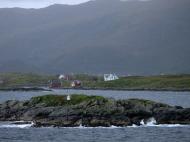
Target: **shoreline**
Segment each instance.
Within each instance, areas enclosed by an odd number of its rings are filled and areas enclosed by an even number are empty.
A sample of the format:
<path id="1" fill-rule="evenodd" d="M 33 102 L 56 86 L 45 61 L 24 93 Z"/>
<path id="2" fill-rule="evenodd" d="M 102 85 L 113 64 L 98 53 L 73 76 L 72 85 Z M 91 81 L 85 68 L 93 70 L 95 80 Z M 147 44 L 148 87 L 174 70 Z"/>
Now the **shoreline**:
<path id="1" fill-rule="evenodd" d="M 111 91 L 161 91 L 176 92 L 190 92 L 190 89 L 153 89 L 149 88 L 151 89 L 143 88 L 135 88 L 137 89 L 129 88 L 85 88 L 87 87 L 77 88 L 65 87 L 63 88 L 54 88 L 57 89 L 62 89 L 77 90 L 96 90 L 105 91 L 103 90 L 108 91 L 106 90 Z"/>
<path id="2" fill-rule="evenodd" d="M 21 91 L 25 92 L 28 91 L 26 92 L 31 91 L 53 91 L 51 89 L 47 88 L 47 89 L 43 87 L 15 87 L 11 88 L 12 87 L 8 88 L 0 88 L 0 91 L 8 92 L 9 91 L 14 91 L 12 92 L 17 91 Z"/>
<path id="3" fill-rule="evenodd" d="M 190 89 L 175 89 L 175 88 L 170 89 L 164 88 L 162 89 L 158 88 L 160 89 L 150 88 L 102 88 L 86 87 L 80 87 L 76 88 L 68 87 L 56 88 L 40 87 L 26 87 L 22 86 L 24 87 L 16 87 L 4 88 L 0 88 L 0 91 L 6 91 L 4 92 L 13 91 L 53 91 L 54 89 L 67 90 L 65 89 L 72 90 L 92 90 L 109 91 L 155 91 L 155 92 L 159 91 L 176 92 L 190 92 Z"/>

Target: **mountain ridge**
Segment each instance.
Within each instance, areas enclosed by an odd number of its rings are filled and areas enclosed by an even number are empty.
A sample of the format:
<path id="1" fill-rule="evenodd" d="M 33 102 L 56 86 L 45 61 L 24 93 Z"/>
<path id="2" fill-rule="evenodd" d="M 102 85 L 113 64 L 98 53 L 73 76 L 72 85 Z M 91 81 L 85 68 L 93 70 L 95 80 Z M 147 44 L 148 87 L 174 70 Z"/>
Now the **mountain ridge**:
<path id="1" fill-rule="evenodd" d="M 177 1 L 179 0 L 168 0 L 164 1 L 160 0 L 156 0 L 148 2 L 122 2 L 115 0 L 107 1 L 109 0 L 92 1 L 78 5 L 73 6 L 59 5 L 55 5 L 41 9 L 0 9 L 0 24 L 0 72 L 17 71 L 55 73 L 68 72 L 91 73 L 96 73 L 115 72 L 121 74 L 143 74 L 176 73 L 189 73 L 190 71 L 188 64 L 190 50 L 188 46 L 190 45 L 189 36 L 190 38 L 190 16 L 188 16 L 190 2 L 187 0 Z"/>

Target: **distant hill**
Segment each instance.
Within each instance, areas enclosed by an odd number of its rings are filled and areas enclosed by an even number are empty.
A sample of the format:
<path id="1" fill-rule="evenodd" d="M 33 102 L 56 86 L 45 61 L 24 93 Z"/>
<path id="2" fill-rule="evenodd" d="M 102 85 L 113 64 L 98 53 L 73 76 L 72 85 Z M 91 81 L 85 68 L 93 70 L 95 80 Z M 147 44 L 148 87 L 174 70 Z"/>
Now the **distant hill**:
<path id="1" fill-rule="evenodd" d="M 13 71 L 51 73 L 73 72 L 82 73 L 108 73 L 113 72 L 121 74 L 140 74 L 179 73 L 190 73 L 190 68 L 189 64 L 190 58 L 190 0 L 163 0 L 141 1 L 100 0 L 96 0 L 81 4 L 72 6 L 66 5 L 53 5 L 46 8 L 38 9 L 23 9 L 19 8 L 5 9 L 0 9 L 0 72 Z"/>

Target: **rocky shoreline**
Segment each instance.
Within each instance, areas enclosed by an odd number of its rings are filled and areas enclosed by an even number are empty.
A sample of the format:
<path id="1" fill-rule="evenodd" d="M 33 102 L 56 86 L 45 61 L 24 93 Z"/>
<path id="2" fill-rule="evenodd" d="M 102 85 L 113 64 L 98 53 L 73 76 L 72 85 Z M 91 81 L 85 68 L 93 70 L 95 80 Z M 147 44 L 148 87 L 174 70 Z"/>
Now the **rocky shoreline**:
<path id="1" fill-rule="evenodd" d="M 102 90 L 119 91 L 161 91 L 178 92 L 190 92 L 190 89 L 187 89 L 183 88 L 185 89 L 169 88 L 170 89 L 166 88 L 109 88 L 103 87 L 105 88 L 97 87 L 77 87 L 75 88 L 71 87 L 63 87 L 59 88 L 54 88 L 56 89 L 60 89 L 77 90 Z M 52 91 L 53 88 L 43 87 L 8 87 L 4 88 L 0 88 L 0 91 Z"/>
<path id="2" fill-rule="evenodd" d="M 11 87 L 9 88 L 0 88 L 0 91 L 53 91 L 51 89 L 47 89 L 42 87 Z"/>
<path id="3" fill-rule="evenodd" d="M 190 89 L 187 89 L 183 88 L 185 89 L 170 88 L 171 89 L 167 88 L 108 88 L 92 87 L 80 87 L 76 88 L 70 87 L 64 87 L 59 89 L 67 89 L 71 90 L 69 89 L 76 90 L 101 90 L 105 91 L 103 90 L 118 91 L 161 91 L 176 92 L 190 92 Z"/>
<path id="4" fill-rule="evenodd" d="M 190 124 L 190 108 L 183 108 L 179 106 L 170 106 L 166 104 L 159 103 L 147 100 L 138 99 L 118 100 L 110 99 L 97 96 L 73 95 L 71 96 L 71 100 L 69 101 L 66 100 L 67 96 L 51 95 L 47 95 L 45 96 L 35 97 L 27 101 L 17 101 L 13 100 L 4 102 L 5 103 L 0 104 L 0 121 L 34 121 L 34 127 L 47 127 L 51 126 L 58 127 L 75 127 L 80 126 L 93 127 L 104 126 L 102 127 L 118 126 L 125 127 L 123 126 L 141 125 L 141 121 L 144 120 L 145 124 L 150 118 L 155 118 L 157 124 Z"/>

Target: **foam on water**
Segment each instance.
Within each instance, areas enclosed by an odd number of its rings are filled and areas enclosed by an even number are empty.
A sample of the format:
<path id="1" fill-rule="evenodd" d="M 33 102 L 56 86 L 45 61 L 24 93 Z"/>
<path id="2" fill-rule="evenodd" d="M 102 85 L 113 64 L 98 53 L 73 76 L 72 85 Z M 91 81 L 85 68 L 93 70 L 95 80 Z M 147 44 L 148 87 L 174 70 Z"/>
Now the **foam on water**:
<path id="1" fill-rule="evenodd" d="M 0 128 L 29 128 L 33 126 L 35 124 L 33 122 L 24 124 L 24 121 L 17 121 L 13 122 L 10 122 L 0 123 Z M 16 123 L 22 123 L 20 124 L 14 124 Z"/>
<path id="2" fill-rule="evenodd" d="M 186 125 L 176 124 L 157 124 L 156 120 L 154 119 L 156 118 L 152 118 L 148 119 L 146 122 L 143 120 L 141 120 L 140 124 L 142 125 L 139 126 L 135 126 L 135 125 L 132 127 L 188 127 L 189 126 L 190 128 L 190 125 Z"/>
<path id="3" fill-rule="evenodd" d="M 140 124 L 143 126 L 155 126 L 157 123 L 155 119 L 156 118 L 152 118 L 148 119 L 146 122 L 143 120 L 141 120 Z"/>
<path id="4" fill-rule="evenodd" d="M 133 124 L 132 126 L 122 127 L 113 126 L 113 125 L 110 127 L 100 127 L 102 126 L 96 127 L 88 127 L 80 125 L 81 126 L 75 127 L 60 127 L 58 128 L 69 129 L 95 129 L 93 128 L 98 129 L 110 129 L 127 128 L 133 128 L 150 127 L 190 127 L 190 125 L 173 124 L 157 124 L 156 120 L 154 119 L 156 118 L 151 118 L 146 121 L 142 120 L 141 119 L 140 126 Z M 14 122 L 1 122 L 0 124 L 0 128 L 29 128 L 33 126 L 34 124 L 33 122 L 29 123 L 24 123 L 24 121 L 16 121 Z M 53 127 L 48 127 L 49 128 L 55 128 Z M 44 127 L 44 128 L 48 128 L 46 127 Z"/>
<path id="5" fill-rule="evenodd" d="M 64 128 L 69 128 L 74 129 L 72 128 L 79 129 L 94 129 L 92 128 L 99 129 L 97 128 L 104 129 L 111 129 L 126 128 L 134 128 L 149 127 L 190 127 L 190 125 L 173 124 L 157 124 L 156 120 L 153 118 L 148 119 L 146 122 L 143 120 L 142 119 L 140 123 L 141 125 L 139 126 L 134 124 L 131 126 L 122 127 L 114 126 L 113 125 L 110 127 L 100 127 L 102 126 L 96 127 L 86 127 L 81 125 L 77 127 L 61 127 Z"/>

